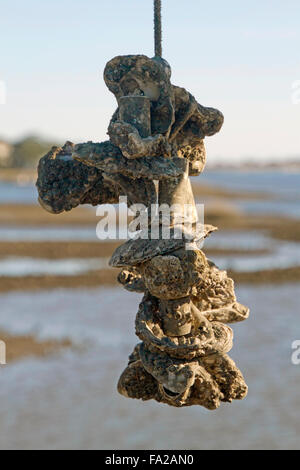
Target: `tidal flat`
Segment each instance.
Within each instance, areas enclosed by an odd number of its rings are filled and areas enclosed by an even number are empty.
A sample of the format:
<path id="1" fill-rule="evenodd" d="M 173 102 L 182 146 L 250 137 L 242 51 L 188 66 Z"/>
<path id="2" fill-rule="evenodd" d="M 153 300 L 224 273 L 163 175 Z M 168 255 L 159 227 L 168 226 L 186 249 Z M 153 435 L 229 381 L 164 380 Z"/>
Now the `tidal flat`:
<path id="1" fill-rule="evenodd" d="M 237 293 L 239 300 L 250 307 L 251 311 L 248 321 L 233 325 L 235 340 L 231 355 L 243 372 L 249 387 L 247 399 L 229 405 L 224 403 L 217 411 L 209 411 L 199 407 L 176 409 L 151 401 L 147 402 L 126 399 L 118 394 L 116 388 L 117 381 L 137 340 L 134 333 L 134 321 L 140 296 L 118 288 L 40 290 L 35 292 L 13 292 L 0 294 L 1 306 L 0 330 L 15 336 L 31 335 L 38 341 L 69 341 L 74 346 L 43 357 L 25 357 L 1 367 L 0 408 L 1 433 L 0 449 L 167 449 L 299 449 L 300 407 L 298 388 L 300 376 L 300 366 L 292 364 L 293 342 L 300 337 L 300 322 L 298 312 L 298 284 L 286 284 L 282 286 L 238 286 Z"/>
<path id="2" fill-rule="evenodd" d="M 155 403 L 126 400 L 117 394 L 116 383 L 137 340 L 134 333 L 134 320 L 141 295 L 128 293 L 117 284 L 118 270 L 107 267 L 107 260 L 121 241 L 115 240 L 97 240 L 96 225 L 99 220 L 93 207 L 77 208 L 71 213 L 54 216 L 46 213 L 36 204 L 36 192 L 28 175 L 16 178 L 12 172 L 7 172 L 5 185 L 0 186 L 0 339 L 7 344 L 7 364 L 1 367 L 0 410 L 1 429 L 0 448 L 15 449 L 71 448 L 168 449 L 291 449 L 299 448 L 299 401 L 297 391 L 300 367 L 292 363 L 292 343 L 300 338 L 299 316 L 300 246 L 300 219 L 297 215 L 297 197 L 294 186 L 286 182 L 286 193 L 262 192 L 267 180 L 272 190 L 270 177 L 250 175 L 241 178 L 252 182 L 243 188 L 238 183 L 237 175 L 216 175 L 209 173 L 204 184 L 196 188 L 197 199 L 205 205 L 205 222 L 218 226 L 219 230 L 208 239 L 203 248 L 206 254 L 234 279 L 239 300 L 250 307 L 250 319 L 241 324 L 234 324 L 235 341 L 232 356 L 244 373 L 250 391 L 246 399 L 212 412 L 199 408 L 175 410 Z M 225 181 L 232 177 L 229 187 Z"/>

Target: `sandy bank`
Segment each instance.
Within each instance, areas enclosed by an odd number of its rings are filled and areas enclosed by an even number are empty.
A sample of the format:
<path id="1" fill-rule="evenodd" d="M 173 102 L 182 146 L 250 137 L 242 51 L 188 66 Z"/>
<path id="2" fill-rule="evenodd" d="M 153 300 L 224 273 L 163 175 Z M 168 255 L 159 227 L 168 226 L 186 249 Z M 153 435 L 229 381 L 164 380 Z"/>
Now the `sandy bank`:
<path id="1" fill-rule="evenodd" d="M 7 365 L 17 360 L 27 357 L 44 357 L 54 353 L 57 353 L 66 348 L 70 348 L 72 345 L 71 341 L 67 340 L 62 341 L 48 340 L 41 341 L 30 335 L 26 336 L 20 336 L 10 335 L 4 331 L 0 330 L 0 340 L 5 342 L 6 348 L 6 361 Z"/>
<path id="2" fill-rule="evenodd" d="M 35 291 L 45 289 L 58 289 L 62 288 L 85 289 L 103 287 L 116 286 L 119 270 L 115 269 L 104 269 L 97 271 L 89 272 L 84 274 L 73 276 L 54 276 L 18 277 L 2 277 L 0 281 L 0 292 L 17 291 Z M 250 272 L 242 272 L 228 271 L 229 276 L 233 278 L 238 284 L 254 284 L 258 285 L 267 284 L 282 284 L 300 281 L 300 267 L 293 267 L 293 268 L 269 270 Z"/>
<path id="3" fill-rule="evenodd" d="M 113 252 L 122 242 L 118 241 L 96 242 L 48 242 L 0 242 L 0 258 L 13 257 L 25 257 L 49 259 L 89 258 L 106 258 L 111 256 Z M 268 254 L 270 251 L 266 249 L 255 249 L 251 250 L 216 248 L 203 248 L 206 255 L 210 257 L 216 256 L 233 255 L 239 256 L 242 255 L 259 255 Z"/>
<path id="4" fill-rule="evenodd" d="M 105 269 L 103 270 L 95 271 L 75 276 L 45 276 L 11 277 L 0 277 L 0 292 L 17 291 L 25 291 L 29 290 L 34 291 L 42 289 L 74 288 L 83 288 L 81 289 L 104 286 L 112 286 L 117 284 L 117 280 L 118 271 L 113 269 Z"/>
<path id="5" fill-rule="evenodd" d="M 283 284 L 296 282 L 300 282 L 300 267 L 296 266 L 298 267 L 294 267 L 283 269 L 279 269 L 265 270 L 253 272 L 240 272 L 228 271 L 229 276 L 232 277 L 237 284 L 254 284 L 258 285 L 267 284 Z"/>
<path id="6" fill-rule="evenodd" d="M 224 210 L 224 205 L 216 206 L 211 206 L 207 205 L 205 208 L 205 223 L 212 224 L 218 226 L 220 230 L 263 230 L 269 233 L 269 235 L 277 239 L 281 240 L 300 241 L 300 219 L 294 219 L 280 216 L 260 215 L 247 215 L 229 210 Z M 24 205 L 6 204 L 0 206 L 0 226 L 84 226 L 90 226 L 95 228 L 100 219 L 96 214 L 96 208 L 89 208 L 79 207 L 70 212 L 57 215 L 49 214 L 41 209 L 38 205 Z"/>

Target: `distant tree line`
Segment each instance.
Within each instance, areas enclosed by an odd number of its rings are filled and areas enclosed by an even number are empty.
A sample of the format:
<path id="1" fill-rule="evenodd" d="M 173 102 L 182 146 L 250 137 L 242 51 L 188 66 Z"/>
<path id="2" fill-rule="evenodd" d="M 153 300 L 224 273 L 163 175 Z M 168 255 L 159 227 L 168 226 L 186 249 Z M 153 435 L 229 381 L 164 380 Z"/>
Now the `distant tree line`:
<path id="1" fill-rule="evenodd" d="M 8 143 L 1 140 L 0 151 L 0 167 L 23 168 L 32 168 L 36 166 L 40 158 L 48 152 L 53 145 L 59 145 L 53 142 L 48 142 L 36 136 L 28 136 L 12 144 L 8 144 Z M 1 154 L 1 149 L 6 147 L 6 151 Z"/>

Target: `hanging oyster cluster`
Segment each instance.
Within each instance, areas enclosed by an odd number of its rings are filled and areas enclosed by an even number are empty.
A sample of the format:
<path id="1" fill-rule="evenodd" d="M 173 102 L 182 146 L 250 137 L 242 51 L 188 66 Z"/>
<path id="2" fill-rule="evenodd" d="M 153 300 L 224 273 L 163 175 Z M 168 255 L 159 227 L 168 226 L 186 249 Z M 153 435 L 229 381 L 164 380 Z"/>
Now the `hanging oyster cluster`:
<path id="1" fill-rule="evenodd" d="M 40 161 L 37 185 L 41 206 L 53 213 L 68 211 L 80 204 L 118 203 L 121 195 L 127 196 L 128 204 L 143 204 L 148 208 L 149 224 L 149 237 L 130 239 L 115 251 L 110 262 L 111 266 L 121 269 L 118 280 L 127 290 L 144 293 L 136 318 L 136 333 L 141 341 L 135 348 L 118 383 L 118 392 L 127 397 L 145 400 L 153 399 L 177 407 L 199 404 L 209 409 L 216 409 L 221 403 L 244 398 L 247 393 L 247 386 L 241 373 L 227 354 L 232 346 L 233 330 L 226 324 L 245 320 L 250 311 L 236 301 L 233 282 L 224 271 L 220 271 L 201 251 L 199 243 L 217 228 L 205 225 L 200 234 L 196 231 L 197 214 L 189 177 L 199 175 L 203 170 L 206 158 L 204 138 L 219 131 L 223 122 L 223 115 L 215 109 L 201 106 L 185 89 L 172 85 L 170 81 L 171 71 L 166 61 L 158 57 L 151 59 L 143 55 L 118 56 L 107 64 L 104 74 L 105 83 L 117 99 L 118 107 L 111 120 L 108 131 L 110 140 L 102 143 L 73 144 L 68 141 L 63 148 L 54 148 Z M 159 217 L 156 221 L 159 235 L 153 239 L 150 224 L 152 220 L 151 208 L 156 204 L 171 207 L 170 216 L 167 221 Z M 169 238 L 162 235 L 165 228 L 169 228 Z"/>

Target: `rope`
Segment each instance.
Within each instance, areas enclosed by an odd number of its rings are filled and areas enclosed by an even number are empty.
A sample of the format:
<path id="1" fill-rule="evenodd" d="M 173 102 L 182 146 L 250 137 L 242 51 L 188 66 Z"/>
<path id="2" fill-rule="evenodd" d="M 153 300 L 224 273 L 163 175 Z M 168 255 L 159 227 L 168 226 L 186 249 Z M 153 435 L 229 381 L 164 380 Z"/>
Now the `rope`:
<path id="1" fill-rule="evenodd" d="M 155 56 L 160 57 L 162 57 L 162 33 L 161 12 L 161 0 L 154 0 L 154 22 L 155 42 Z"/>

